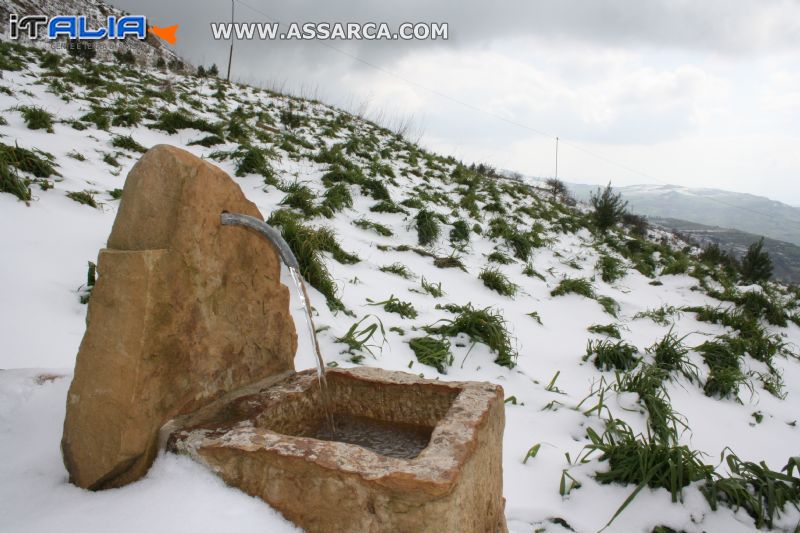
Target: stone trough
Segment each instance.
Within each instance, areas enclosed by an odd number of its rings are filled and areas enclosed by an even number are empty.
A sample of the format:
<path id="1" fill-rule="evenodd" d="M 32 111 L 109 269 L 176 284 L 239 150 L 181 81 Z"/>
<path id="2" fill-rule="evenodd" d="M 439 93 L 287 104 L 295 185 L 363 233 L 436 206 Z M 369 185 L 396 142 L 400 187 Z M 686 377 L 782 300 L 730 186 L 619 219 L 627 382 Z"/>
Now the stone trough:
<path id="1" fill-rule="evenodd" d="M 276 251 L 254 232 L 219 224 L 222 212 L 243 213 L 264 220 L 234 182 L 219 169 L 183 151 L 159 145 L 146 153 L 130 172 L 108 247 L 100 252 L 97 283 L 90 298 L 86 334 L 81 345 L 69 393 L 62 448 L 71 482 L 93 490 L 122 486 L 141 478 L 162 450 L 184 454 L 207 466 L 230 485 L 262 499 L 308 532 L 368 531 L 505 532 L 502 490 L 502 444 L 504 409 L 502 387 L 488 383 L 428 380 L 406 373 L 367 368 L 327 370 L 328 404 L 338 428 L 327 426 L 316 372 L 295 372 L 292 361 L 297 339 L 288 309 L 288 291 L 280 282 L 280 265 Z"/>

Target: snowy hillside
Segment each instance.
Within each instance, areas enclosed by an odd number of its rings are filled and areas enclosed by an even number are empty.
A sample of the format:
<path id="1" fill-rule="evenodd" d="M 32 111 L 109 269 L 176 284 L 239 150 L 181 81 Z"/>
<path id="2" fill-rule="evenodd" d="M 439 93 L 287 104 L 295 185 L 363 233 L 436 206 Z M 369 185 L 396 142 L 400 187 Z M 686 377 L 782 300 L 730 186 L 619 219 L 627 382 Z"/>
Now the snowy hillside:
<path id="1" fill-rule="evenodd" d="M 184 457 L 163 455 L 144 479 L 125 488 L 93 493 L 69 485 L 59 450 L 67 388 L 85 324 L 87 267 L 104 245 L 116 213 L 125 177 L 143 150 L 162 142 L 182 147 L 221 166 L 293 245 L 309 282 L 324 356 L 329 365 L 382 367 L 447 380 L 486 380 L 503 385 L 507 399 L 504 457 L 506 512 L 510 531 L 598 531 L 637 488 L 641 489 L 606 531 L 651 531 L 658 526 L 687 531 L 752 531 L 756 526 L 793 532 L 800 521 L 800 464 L 779 473 L 799 452 L 800 319 L 797 290 L 774 284 L 740 286 L 736 274 L 661 232 L 644 239 L 619 226 L 605 235 L 593 230 L 586 208 L 575 210 L 553 200 L 549 193 L 423 150 L 387 130 L 323 104 L 205 78 L 115 63 L 83 63 L 42 51 L 2 44 L 0 50 L 0 244 L 0 456 L 0 531 L 230 531 L 285 531 L 293 528 L 265 504 L 232 489 Z M 310 341 L 300 334 L 296 368 L 314 367 Z M 296 323 L 303 322 L 296 293 L 291 306 Z M 788 500 L 780 510 L 767 510 L 779 498 Z"/>

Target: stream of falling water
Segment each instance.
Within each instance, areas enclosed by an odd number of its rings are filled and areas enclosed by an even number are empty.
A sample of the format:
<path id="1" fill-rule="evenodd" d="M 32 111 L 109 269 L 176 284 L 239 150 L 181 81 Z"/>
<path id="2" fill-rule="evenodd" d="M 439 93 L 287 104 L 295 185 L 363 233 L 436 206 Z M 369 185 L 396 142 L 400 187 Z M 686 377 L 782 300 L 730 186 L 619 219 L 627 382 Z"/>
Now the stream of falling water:
<path id="1" fill-rule="evenodd" d="M 311 305 L 304 283 L 299 273 L 294 267 L 287 266 L 298 293 L 305 313 L 307 327 L 314 351 L 316 356 L 318 381 L 320 386 L 320 397 L 326 420 L 332 434 L 336 433 L 335 425 L 333 415 L 331 411 L 329 391 L 325 373 L 325 366 L 316 334 L 316 330 L 313 321 Z"/>

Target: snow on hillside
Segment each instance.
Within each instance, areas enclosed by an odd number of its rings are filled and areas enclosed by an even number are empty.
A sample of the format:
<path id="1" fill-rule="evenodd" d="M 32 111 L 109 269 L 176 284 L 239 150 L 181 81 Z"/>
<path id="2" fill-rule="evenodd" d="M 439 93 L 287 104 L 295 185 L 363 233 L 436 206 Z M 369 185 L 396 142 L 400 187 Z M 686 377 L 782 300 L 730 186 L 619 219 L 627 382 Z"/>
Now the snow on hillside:
<path id="1" fill-rule="evenodd" d="M 676 420 L 676 430 L 657 442 L 669 447 L 686 446 L 724 476 L 729 470 L 719 457 L 729 446 L 743 461 L 762 461 L 779 471 L 800 448 L 797 403 L 800 392 L 798 294 L 769 283 L 765 304 L 758 287 L 739 287 L 718 266 L 702 264 L 667 234 L 650 234 L 670 244 L 636 239 L 620 228 L 604 239 L 588 230 L 588 215 L 551 201 L 549 193 L 459 166 L 455 160 L 428 153 L 384 129 L 322 104 L 212 80 L 105 63 L 86 66 L 63 57 L 60 62 L 29 49 L 4 47 L 0 91 L 0 147 L 9 155 L 13 146 L 31 150 L 44 162 L 51 155 L 58 175 L 40 176 L 18 170 L 30 183 L 30 204 L 0 192 L 1 257 L 0 267 L 0 456 L 0 528 L 4 531 L 226 531 L 285 531 L 293 528 L 265 504 L 228 487 L 185 457 L 162 455 L 144 479 L 127 487 L 93 494 L 68 484 L 59 449 L 66 392 L 84 327 L 87 262 L 95 260 L 111 229 L 125 176 L 138 157 L 137 145 L 173 144 L 208 159 L 230 173 L 266 218 L 284 208 L 274 219 L 332 229 L 344 254 L 321 253 L 338 291 L 328 299 L 319 290 L 311 290 L 324 356 L 329 364 L 347 367 L 357 364 L 418 373 L 430 378 L 491 381 L 503 385 L 508 400 L 503 454 L 507 521 L 512 532 L 601 530 L 639 482 L 602 484 L 595 476 L 612 468 L 598 453 L 581 462 L 584 448 L 618 419 L 645 435 Z M 746 511 L 721 504 L 713 511 L 701 491 L 706 481 L 697 479 L 671 498 L 670 490 L 645 486 L 607 531 L 650 531 L 658 525 L 686 531 L 752 531 L 756 522 Z M 722 334 L 737 338 L 739 312 L 750 304 L 750 322 L 768 355 L 736 355 L 736 368 L 709 365 L 697 347 L 708 341 L 730 348 Z M 509 342 L 495 351 L 464 333 L 434 331 L 467 312 L 466 305 L 502 316 Z M 658 368 L 652 346 L 669 334 L 690 350 L 654 384 L 656 402 L 647 404 L 625 378 Z M 615 343 L 614 330 L 637 350 L 625 371 L 601 370 L 587 354 L 587 341 Z M 439 361 L 445 373 L 419 362 L 408 341 L 421 336 L 448 343 L 453 362 Z M 386 333 L 371 337 L 372 352 L 335 341 L 362 319 L 358 331 L 379 319 Z M 800 512 L 789 502 L 772 524 L 776 530 L 795 530 Z M 421 216 L 441 231 L 430 245 L 421 246 L 416 225 Z M 309 342 L 300 329 L 297 369 L 315 366 Z M 32 108 L 52 114 L 52 128 L 30 129 Z M 677 414 L 658 427 L 650 411 L 666 405 Z M 303 319 L 295 293 L 291 304 L 295 322 Z"/>

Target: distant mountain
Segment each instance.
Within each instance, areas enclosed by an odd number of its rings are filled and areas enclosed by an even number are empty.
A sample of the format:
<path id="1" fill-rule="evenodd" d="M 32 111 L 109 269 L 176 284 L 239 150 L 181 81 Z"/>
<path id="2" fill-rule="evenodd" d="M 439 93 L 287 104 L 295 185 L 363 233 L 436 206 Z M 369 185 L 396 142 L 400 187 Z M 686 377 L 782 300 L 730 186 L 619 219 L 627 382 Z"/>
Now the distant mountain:
<path id="1" fill-rule="evenodd" d="M 636 185 L 616 188 L 628 202 L 631 211 L 650 217 L 670 218 L 723 228 L 731 228 L 756 235 L 800 245 L 800 208 L 759 196 L 713 189 L 699 188 L 689 188 L 671 185 Z M 567 184 L 578 200 L 588 200 L 591 192 L 597 189 L 597 185 Z"/>
<path id="2" fill-rule="evenodd" d="M 702 244 L 716 243 L 724 250 L 731 252 L 737 257 L 741 257 L 747 250 L 750 244 L 758 240 L 759 236 L 737 230 L 703 225 L 688 221 L 670 218 L 648 217 L 651 224 L 689 237 L 693 240 Z M 800 283 L 800 246 L 790 243 L 765 237 L 764 246 L 765 250 L 770 254 L 774 266 L 773 277 L 778 280 L 795 283 Z"/>

